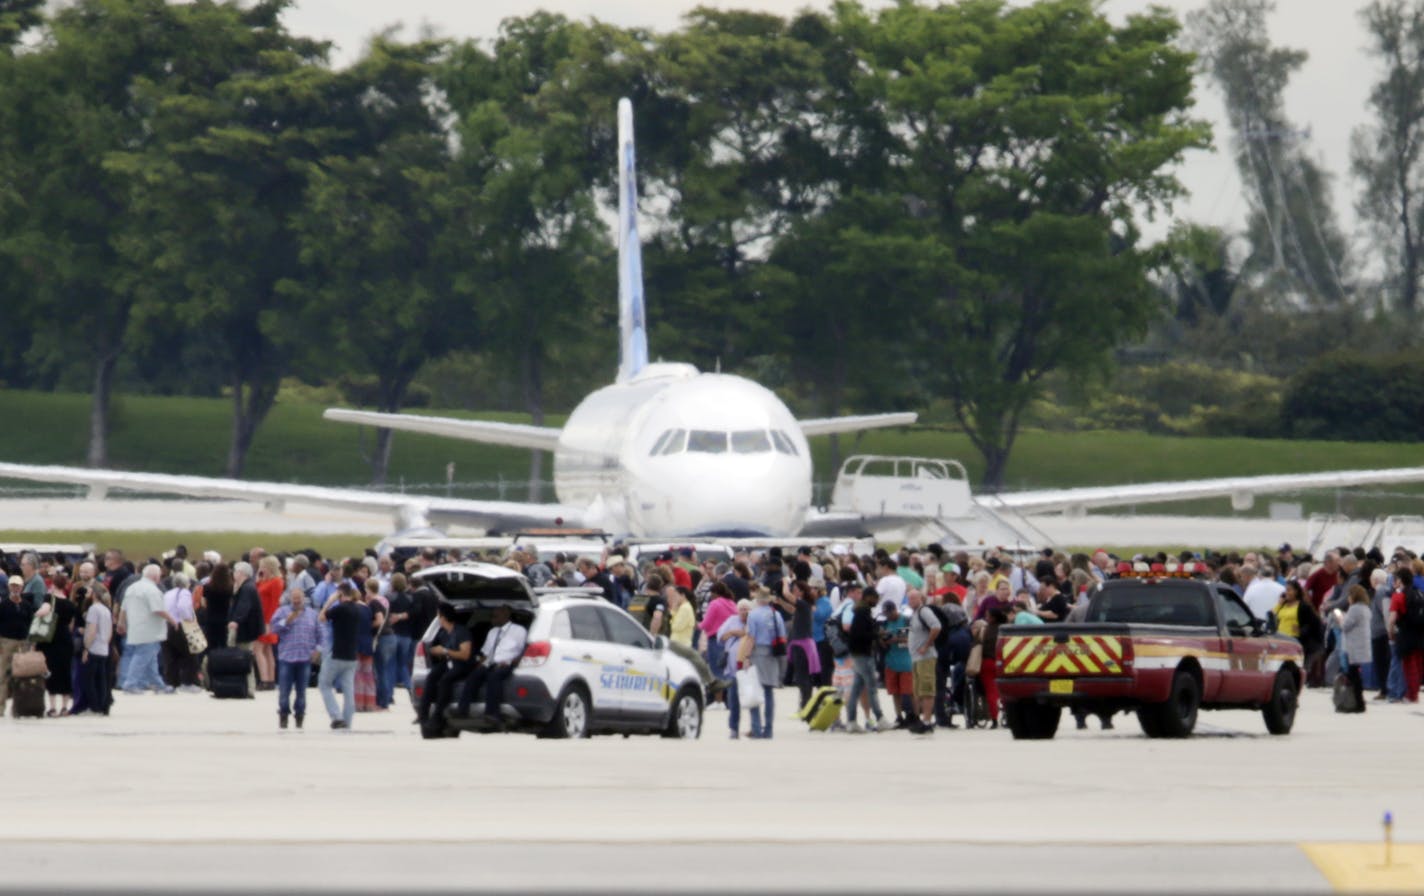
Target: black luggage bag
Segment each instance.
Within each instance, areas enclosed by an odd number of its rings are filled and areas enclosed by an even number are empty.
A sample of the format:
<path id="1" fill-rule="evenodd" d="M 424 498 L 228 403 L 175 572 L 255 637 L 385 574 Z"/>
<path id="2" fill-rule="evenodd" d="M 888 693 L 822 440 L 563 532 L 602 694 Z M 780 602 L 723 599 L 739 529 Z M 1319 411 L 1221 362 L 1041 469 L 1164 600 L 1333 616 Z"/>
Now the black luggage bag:
<path id="1" fill-rule="evenodd" d="M 211 695 L 218 698 L 246 699 L 251 696 L 248 685 L 248 680 L 253 661 L 251 651 L 238 647 L 214 647 L 209 649 L 207 656 L 207 677 Z"/>
<path id="2" fill-rule="evenodd" d="M 10 682 L 10 694 L 12 701 L 11 711 L 14 718 L 41 718 L 45 716 L 45 679 L 41 675 L 22 678 L 12 678 Z"/>

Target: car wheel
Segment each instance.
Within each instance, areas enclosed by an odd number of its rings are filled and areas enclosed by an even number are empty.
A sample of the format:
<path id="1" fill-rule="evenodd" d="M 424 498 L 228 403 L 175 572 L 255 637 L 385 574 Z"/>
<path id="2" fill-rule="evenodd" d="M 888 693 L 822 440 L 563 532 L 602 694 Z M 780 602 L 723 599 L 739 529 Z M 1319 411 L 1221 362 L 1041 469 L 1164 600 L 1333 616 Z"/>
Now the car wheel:
<path id="1" fill-rule="evenodd" d="M 673 703 L 667 728 L 663 732 L 663 737 L 686 739 L 699 739 L 702 726 L 703 708 L 695 692 L 689 689 L 684 689 L 678 693 Z"/>
<path id="2" fill-rule="evenodd" d="M 1168 700 L 1151 708 L 1158 737 L 1169 738 L 1184 738 L 1190 736 L 1195 727 L 1200 703 L 1201 692 L 1195 676 L 1185 669 L 1178 669 L 1174 675 Z"/>
<path id="3" fill-rule="evenodd" d="M 1045 706 L 1025 701 L 1006 702 L 1004 710 L 1005 722 L 1015 740 L 1030 739 L 1037 740 L 1052 739 L 1056 733 L 1061 714 L 1061 708 L 1056 706 Z"/>
<path id="4" fill-rule="evenodd" d="M 555 713 L 546 731 L 551 737 L 580 739 L 589 737 L 590 709 L 588 698 L 584 690 L 576 684 L 565 689 L 558 699 Z"/>
<path id="5" fill-rule="evenodd" d="M 1136 713 L 1139 723 L 1144 734 L 1150 738 L 1160 738 L 1162 735 L 1158 726 L 1154 707 L 1144 707 L 1138 709 Z"/>
<path id="6" fill-rule="evenodd" d="M 1295 676 L 1288 670 L 1283 669 L 1276 675 L 1269 703 L 1262 710 L 1267 729 L 1271 735 L 1288 735 L 1292 729 L 1298 702 L 1297 688 Z"/>

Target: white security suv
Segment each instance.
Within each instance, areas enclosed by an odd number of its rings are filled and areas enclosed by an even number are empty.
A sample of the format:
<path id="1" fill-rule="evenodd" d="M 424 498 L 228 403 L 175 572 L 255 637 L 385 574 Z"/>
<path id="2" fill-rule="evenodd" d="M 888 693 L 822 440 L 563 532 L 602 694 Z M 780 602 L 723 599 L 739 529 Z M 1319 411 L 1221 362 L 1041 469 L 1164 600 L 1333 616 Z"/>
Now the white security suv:
<path id="1" fill-rule="evenodd" d="M 667 649 L 666 639 L 652 637 L 632 616 L 585 589 L 532 589 L 522 574 L 501 566 L 472 562 L 437 566 L 415 574 L 416 583 L 429 585 L 457 611 L 458 620 L 472 632 L 476 654 L 484 642 L 495 606 L 509 606 L 513 621 L 527 629 L 527 647 L 506 686 L 502 706 L 503 722 L 511 727 L 553 737 L 585 737 L 594 733 L 658 733 L 668 737 L 696 738 L 700 735 L 705 699 L 698 671 L 691 663 Z M 435 723 L 420 726 L 426 738 L 457 736 L 462 731 L 480 731 L 493 726 L 484 717 L 483 698 L 472 700 L 469 716 L 460 716 L 450 707 L 438 707 Z M 418 662 L 412 690 L 413 701 L 419 702 L 427 672 Z M 425 655 L 439 627 L 438 618 L 424 635 Z"/>

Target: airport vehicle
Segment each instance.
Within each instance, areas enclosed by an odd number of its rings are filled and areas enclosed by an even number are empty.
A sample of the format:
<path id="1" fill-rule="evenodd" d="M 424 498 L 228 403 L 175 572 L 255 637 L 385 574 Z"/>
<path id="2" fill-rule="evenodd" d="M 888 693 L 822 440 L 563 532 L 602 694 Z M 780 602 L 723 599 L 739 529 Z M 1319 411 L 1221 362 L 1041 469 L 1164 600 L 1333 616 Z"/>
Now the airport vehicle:
<path id="1" fill-rule="evenodd" d="M 1191 735 L 1200 709 L 1260 709 L 1270 734 L 1290 733 L 1303 680 L 1303 650 L 1295 639 L 1270 633 L 1231 589 L 1188 578 L 1150 576 L 1107 581 L 1092 595 L 1085 623 L 1001 626 L 997 640 L 998 684 L 1008 725 L 1015 739 L 1052 739 L 1064 706 L 1096 713 L 1135 710 L 1144 733 L 1153 738 L 1179 738 Z"/>
<path id="2" fill-rule="evenodd" d="M 460 622 L 471 630 L 477 652 L 483 644 L 495 606 L 510 607 L 513 621 L 527 629 L 527 647 L 505 687 L 501 720 L 512 729 L 558 738 L 582 738 L 598 733 L 654 733 L 677 738 L 697 738 L 701 732 L 705 696 L 696 667 L 668 649 L 666 638 L 654 638 L 623 610 L 604 601 L 591 589 L 533 589 L 522 575 L 508 568 L 482 563 L 461 563 L 432 567 L 415 575 L 416 582 L 429 585 L 456 608 Z M 460 732 L 488 730 L 495 720 L 485 718 L 482 697 L 472 701 L 469 716 L 460 716 L 453 707 L 441 707 L 434 722 L 421 724 L 425 738 L 458 736 Z M 418 662 L 412 689 L 412 701 L 419 702 L 429 670 Z M 424 648 L 434 639 L 439 620 L 435 621 L 421 642 Z"/>
<path id="3" fill-rule="evenodd" d="M 974 497 L 962 465 L 945 459 L 850 457 L 839 472 L 832 501 L 826 508 L 812 507 L 812 465 L 807 437 L 911 424 L 918 415 L 907 412 L 797 420 L 780 398 L 754 381 L 730 374 L 701 372 L 688 363 L 650 362 L 641 266 L 632 107 L 626 98 L 618 106 L 619 200 L 618 223 L 620 360 L 614 382 L 585 396 L 561 428 L 453 418 L 328 408 L 325 419 L 553 453 L 556 504 L 519 503 L 137 472 L 0 463 L 0 478 L 81 484 L 96 498 L 114 489 L 263 502 L 277 512 L 291 501 L 393 515 L 397 531 L 437 535 L 433 525 L 466 525 L 494 535 L 532 527 L 592 527 L 626 536 L 699 540 L 735 538 L 859 537 L 932 521 L 947 542 L 1045 544 L 1023 515 L 1229 496 L 1235 510 L 1249 508 L 1256 494 L 1424 481 L 1424 467 L 1227 478 L 1034 491 Z"/>

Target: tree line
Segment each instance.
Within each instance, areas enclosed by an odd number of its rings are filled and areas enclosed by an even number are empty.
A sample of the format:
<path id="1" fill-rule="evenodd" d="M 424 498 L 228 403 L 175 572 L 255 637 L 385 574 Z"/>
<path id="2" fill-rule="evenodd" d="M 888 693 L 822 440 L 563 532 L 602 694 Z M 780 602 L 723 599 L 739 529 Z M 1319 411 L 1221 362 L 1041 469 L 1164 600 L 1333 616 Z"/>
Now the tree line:
<path id="1" fill-rule="evenodd" d="M 615 101 L 628 95 L 636 106 L 652 353 L 751 375 L 775 386 L 801 412 L 821 415 L 943 402 L 985 457 L 987 483 L 999 484 L 1025 412 L 1049 378 L 1091 379 L 1163 313 L 1163 247 L 1143 237 L 1142 222 L 1182 194 L 1172 170 L 1185 151 L 1209 145 L 1209 127 L 1191 116 L 1194 55 L 1180 44 L 1180 22 L 1160 8 L 1112 22 L 1092 0 L 909 2 L 871 11 L 853 2 L 795 16 L 699 9 L 668 33 L 537 13 L 506 21 L 493 41 L 406 40 L 379 34 L 352 65 L 334 67 L 326 44 L 289 32 L 280 19 L 288 1 L 167 3 L 163 0 L 79 0 L 48 12 L 41 0 L 0 0 L 0 289 L 6 309 L 0 376 L 9 387 L 81 389 L 93 394 L 88 461 L 102 466 L 115 390 L 231 396 L 233 425 L 224 473 L 235 476 L 284 379 L 367 378 L 379 410 L 400 411 L 421 371 L 467 352 L 516 390 L 537 422 L 556 397 L 611 376 L 614 360 Z M 385 433 L 373 461 L 378 481 L 391 447 Z"/>

